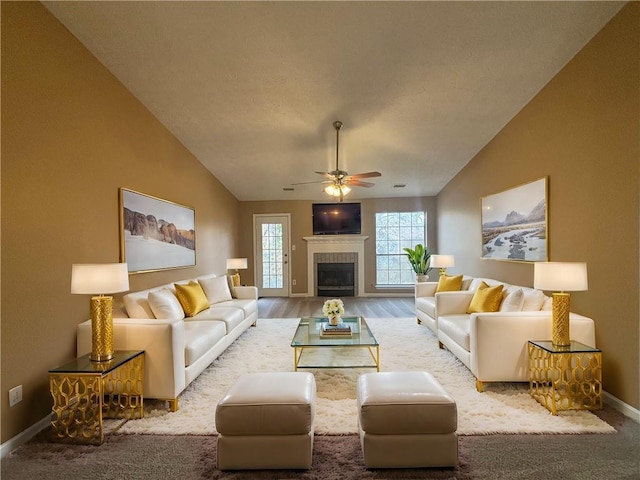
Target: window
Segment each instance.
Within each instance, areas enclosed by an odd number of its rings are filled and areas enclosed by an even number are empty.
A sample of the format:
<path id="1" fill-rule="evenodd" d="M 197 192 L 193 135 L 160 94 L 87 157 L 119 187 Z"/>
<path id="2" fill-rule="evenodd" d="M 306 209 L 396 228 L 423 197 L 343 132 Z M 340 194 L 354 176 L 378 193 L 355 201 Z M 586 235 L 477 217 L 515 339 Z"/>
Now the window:
<path id="1" fill-rule="evenodd" d="M 284 249 L 282 224 L 278 223 L 262 223 L 262 288 L 283 288 L 283 257 Z"/>
<path id="2" fill-rule="evenodd" d="M 426 246 L 425 212 L 389 212 L 385 213 L 377 213 L 375 217 L 376 227 L 376 285 L 413 285 L 415 281 L 415 274 L 404 252 L 403 247 L 409 247 L 413 248 L 416 244 L 420 243 Z"/>

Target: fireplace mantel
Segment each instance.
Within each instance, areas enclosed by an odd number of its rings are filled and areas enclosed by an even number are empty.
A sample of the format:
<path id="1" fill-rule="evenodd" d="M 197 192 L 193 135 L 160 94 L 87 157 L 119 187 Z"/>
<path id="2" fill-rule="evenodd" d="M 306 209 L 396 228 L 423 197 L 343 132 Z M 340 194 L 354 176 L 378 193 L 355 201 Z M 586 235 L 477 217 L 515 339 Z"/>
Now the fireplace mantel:
<path id="1" fill-rule="evenodd" d="M 364 243 L 369 237 L 365 235 L 321 235 L 315 236 L 302 237 L 308 244 L 307 250 L 308 296 L 315 296 L 316 288 L 314 274 L 315 265 L 314 258 L 314 253 L 328 253 L 353 252 L 357 254 L 358 260 L 358 284 L 356 287 L 356 296 L 364 296 Z"/>
<path id="2" fill-rule="evenodd" d="M 311 236 L 303 237 L 309 244 L 332 244 L 330 245 L 347 243 L 350 244 L 358 244 L 362 243 L 370 237 L 364 235 L 319 235 L 315 236 Z"/>

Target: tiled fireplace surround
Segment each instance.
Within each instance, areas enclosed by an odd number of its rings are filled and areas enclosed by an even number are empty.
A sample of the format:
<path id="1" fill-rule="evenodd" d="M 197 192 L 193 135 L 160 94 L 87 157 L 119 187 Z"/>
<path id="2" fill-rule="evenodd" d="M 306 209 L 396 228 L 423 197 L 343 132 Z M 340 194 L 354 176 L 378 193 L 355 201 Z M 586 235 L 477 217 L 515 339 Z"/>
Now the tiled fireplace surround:
<path id="1" fill-rule="evenodd" d="M 356 296 L 364 296 L 364 241 L 369 237 L 364 235 L 333 235 L 329 236 L 323 236 L 303 237 L 308 244 L 307 249 L 308 296 L 316 296 L 317 277 L 316 268 L 318 263 L 354 263 L 355 293 Z"/>
<path id="2" fill-rule="evenodd" d="M 357 254 L 354 252 L 341 252 L 339 253 L 336 252 L 332 253 L 314 253 L 314 285 L 318 288 L 318 264 L 354 264 L 354 296 L 357 284 L 358 286 L 358 274 L 357 270 L 358 262 Z"/>

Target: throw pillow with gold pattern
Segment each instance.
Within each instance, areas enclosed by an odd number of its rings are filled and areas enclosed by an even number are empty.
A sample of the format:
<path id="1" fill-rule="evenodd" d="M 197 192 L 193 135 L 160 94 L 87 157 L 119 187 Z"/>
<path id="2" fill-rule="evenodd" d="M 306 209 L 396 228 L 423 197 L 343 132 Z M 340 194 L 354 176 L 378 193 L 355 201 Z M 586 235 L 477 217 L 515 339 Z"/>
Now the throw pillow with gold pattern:
<path id="1" fill-rule="evenodd" d="M 502 295 L 503 285 L 498 285 L 490 288 L 485 282 L 482 282 L 474 294 L 469 307 L 466 313 L 470 314 L 474 313 L 491 312 L 495 312 L 499 309 L 502 299 Z"/>
<path id="2" fill-rule="evenodd" d="M 182 284 L 174 284 L 176 291 L 176 295 L 187 317 L 192 317 L 198 313 L 210 307 L 210 305 L 204 292 L 200 284 L 194 281 L 190 281 L 188 285 Z"/>
<path id="3" fill-rule="evenodd" d="M 461 290 L 463 275 L 452 276 L 446 275 L 441 275 L 439 279 L 438 284 L 436 289 L 436 293 L 440 292 L 451 291 L 459 291 Z"/>

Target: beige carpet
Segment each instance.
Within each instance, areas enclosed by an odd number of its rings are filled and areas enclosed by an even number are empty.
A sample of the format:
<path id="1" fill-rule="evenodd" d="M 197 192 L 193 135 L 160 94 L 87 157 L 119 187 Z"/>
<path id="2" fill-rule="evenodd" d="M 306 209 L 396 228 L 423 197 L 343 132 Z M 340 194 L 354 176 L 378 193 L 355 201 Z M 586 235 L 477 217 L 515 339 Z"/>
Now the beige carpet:
<path id="1" fill-rule="evenodd" d="M 529 395 L 527 383 L 492 384 L 485 393 L 477 393 L 472 374 L 449 352 L 438 348 L 435 336 L 426 328 L 417 324 L 414 318 L 369 319 L 368 321 L 381 347 L 381 371 L 424 370 L 431 372 L 455 399 L 458 407 L 458 435 L 469 435 L 504 433 L 614 433 L 614 429 L 591 412 L 581 411 L 562 412 L 557 416 L 553 416 Z M 162 402 L 146 401 L 144 419 L 130 421 L 122 427 L 121 433 L 154 434 L 184 434 L 207 435 L 215 434 L 215 405 L 238 375 L 250 372 L 291 371 L 293 367 L 293 351 L 290 344 L 298 319 L 259 319 L 257 327 L 249 329 L 180 395 L 180 411 L 169 413 Z M 323 369 L 311 370 L 316 378 L 318 394 L 317 401 L 316 434 L 350 434 L 357 432 L 355 389 L 357 375 L 374 369 Z M 351 349 L 347 351 L 332 351 L 331 355 L 348 356 L 368 355 L 366 350 Z M 327 355 L 326 349 L 318 354 Z"/>

